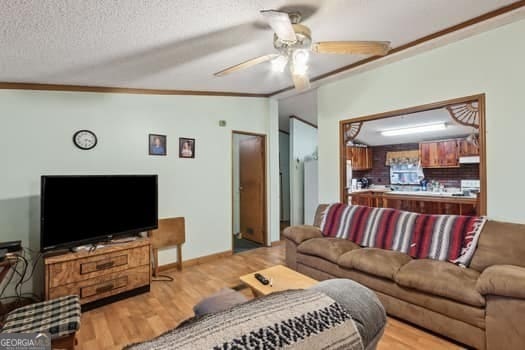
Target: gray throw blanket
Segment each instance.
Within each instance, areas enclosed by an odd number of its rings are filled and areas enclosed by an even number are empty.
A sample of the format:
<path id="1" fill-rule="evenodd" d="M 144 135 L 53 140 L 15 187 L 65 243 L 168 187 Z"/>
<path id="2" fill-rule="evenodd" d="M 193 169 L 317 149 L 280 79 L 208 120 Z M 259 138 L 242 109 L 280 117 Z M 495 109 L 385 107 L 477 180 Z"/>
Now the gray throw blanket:
<path id="1" fill-rule="evenodd" d="M 324 293 L 313 290 L 290 290 L 271 294 L 263 298 L 258 298 L 224 311 L 203 316 L 179 328 L 170 331 L 152 340 L 126 347 L 127 350 L 172 349 L 184 350 L 205 349 L 223 350 L 264 349 L 340 349 L 359 350 L 363 349 L 363 343 L 354 322 L 346 309 Z"/>

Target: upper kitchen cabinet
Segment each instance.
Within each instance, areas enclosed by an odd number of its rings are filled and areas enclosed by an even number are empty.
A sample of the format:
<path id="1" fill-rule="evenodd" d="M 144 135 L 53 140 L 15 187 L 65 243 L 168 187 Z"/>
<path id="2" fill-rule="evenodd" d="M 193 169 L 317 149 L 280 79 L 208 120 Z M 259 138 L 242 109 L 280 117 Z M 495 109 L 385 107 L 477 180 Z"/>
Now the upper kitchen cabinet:
<path id="1" fill-rule="evenodd" d="M 419 146 L 420 152 L 421 166 L 424 168 L 436 168 L 459 167 L 459 151 L 458 140 L 443 140 L 441 141 L 437 141 L 421 142 Z"/>
<path id="2" fill-rule="evenodd" d="M 368 170 L 373 168 L 373 158 L 372 149 L 368 147 L 346 146 L 346 159 L 351 161 L 352 166 L 352 170 Z"/>
<path id="3" fill-rule="evenodd" d="M 459 141 L 459 157 L 474 156 L 479 156 L 479 146 L 475 144 L 464 139 Z"/>
<path id="4" fill-rule="evenodd" d="M 438 142 L 425 142 L 419 144 L 419 151 L 420 155 L 421 167 L 426 168 L 439 167 L 439 159 Z"/>

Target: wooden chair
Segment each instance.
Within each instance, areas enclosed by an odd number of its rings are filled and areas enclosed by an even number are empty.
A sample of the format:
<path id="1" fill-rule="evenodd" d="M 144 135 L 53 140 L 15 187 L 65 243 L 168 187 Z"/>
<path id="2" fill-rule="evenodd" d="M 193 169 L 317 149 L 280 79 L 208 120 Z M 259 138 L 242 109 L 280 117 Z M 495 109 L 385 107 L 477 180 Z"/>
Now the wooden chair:
<path id="1" fill-rule="evenodd" d="M 153 253 L 154 264 L 153 275 L 157 276 L 159 271 L 158 256 L 158 252 L 159 248 L 164 248 L 172 246 L 177 246 L 177 269 L 182 271 L 182 244 L 185 243 L 185 221 L 184 217 L 177 217 L 175 218 L 168 218 L 159 220 L 157 229 L 148 232 Z"/>

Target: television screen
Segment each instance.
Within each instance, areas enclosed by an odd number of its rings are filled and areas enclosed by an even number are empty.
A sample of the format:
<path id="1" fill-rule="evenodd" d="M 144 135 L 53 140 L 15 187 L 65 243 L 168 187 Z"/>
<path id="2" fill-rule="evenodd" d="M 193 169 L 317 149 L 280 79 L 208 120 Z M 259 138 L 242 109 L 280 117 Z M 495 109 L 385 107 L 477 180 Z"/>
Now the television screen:
<path id="1" fill-rule="evenodd" d="M 136 233 L 156 228 L 158 223 L 157 200 L 157 175 L 116 175 L 114 176 L 42 176 L 41 183 L 41 251 L 57 248 L 70 247 L 85 243 L 103 240 L 109 236 L 113 236 Z"/>

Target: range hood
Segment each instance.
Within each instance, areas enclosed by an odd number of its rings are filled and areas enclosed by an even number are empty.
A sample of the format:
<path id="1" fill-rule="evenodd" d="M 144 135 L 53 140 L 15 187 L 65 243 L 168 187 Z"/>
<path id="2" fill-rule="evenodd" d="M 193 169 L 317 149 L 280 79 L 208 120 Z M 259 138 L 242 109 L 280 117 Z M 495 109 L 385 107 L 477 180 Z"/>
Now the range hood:
<path id="1" fill-rule="evenodd" d="M 459 163 L 462 164 L 472 164 L 479 163 L 480 161 L 480 157 L 478 156 L 464 156 L 459 158 Z"/>

